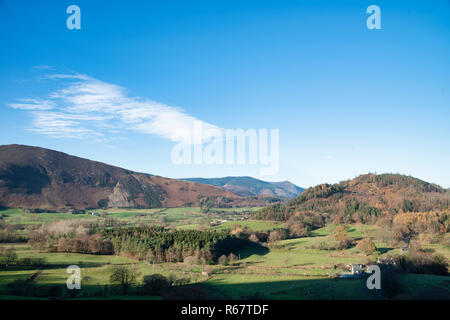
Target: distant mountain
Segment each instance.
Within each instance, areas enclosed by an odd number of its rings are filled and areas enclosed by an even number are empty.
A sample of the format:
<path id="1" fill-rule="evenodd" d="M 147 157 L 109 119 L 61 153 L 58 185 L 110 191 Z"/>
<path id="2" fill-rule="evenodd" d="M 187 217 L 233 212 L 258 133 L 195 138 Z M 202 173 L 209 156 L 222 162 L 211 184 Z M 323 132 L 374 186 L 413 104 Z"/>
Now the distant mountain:
<path id="1" fill-rule="evenodd" d="M 351 180 L 347 180 L 336 184 L 322 184 L 307 189 L 297 197 L 284 204 L 277 204 L 261 209 L 255 216 L 262 219 L 287 220 L 294 215 L 300 215 L 304 213 L 318 213 L 325 217 L 343 222 L 350 222 L 355 221 L 363 222 L 382 215 L 383 213 L 394 214 L 401 211 L 415 211 L 448 210 L 450 203 L 450 191 L 439 186 L 410 176 L 396 174 L 365 174 Z"/>
<path id="2" fill-rule="evenodd" d="M 241 197 L 233 193 L 208 185 L 166 178 L 153 175 L 135 172 L 106 164 L 73 156 L 60 152 L 42 148 L 20 145 L 2 145 L 0 149 L 0 207 L 38 208 L 42 209 L 63 210 L 104 207 L 132 207 L 136 208 L 169 207 L 196 205 L 200 197 L 211 197 L 228 198 L 232 201 L 239 201 Z"/>
<path id="3" fill-rule="evenodd" d="M 288 181 L 278 182 L 268 182 L 260 180 L 247 176 L 241 176 L 239 177 L 207 178 L 188 178 L 183 180 L 199 183 L 215 186 L 242 196 L 253 196 L 257 195 L 266 196 L 272 196 L 288 198 L 292 198 L 298 196 L 304 189 L 295 185 Z"/>

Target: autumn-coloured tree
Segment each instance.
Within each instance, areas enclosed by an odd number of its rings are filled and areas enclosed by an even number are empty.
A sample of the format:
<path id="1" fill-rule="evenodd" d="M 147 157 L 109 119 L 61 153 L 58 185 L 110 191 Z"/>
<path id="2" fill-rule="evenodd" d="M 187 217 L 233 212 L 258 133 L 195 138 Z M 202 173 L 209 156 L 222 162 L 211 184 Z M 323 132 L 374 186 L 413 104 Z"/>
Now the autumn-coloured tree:
<path id="1" fill-rule="evenodd" d="M 376 251 L 377 249 L 373 241 L 368 238 L 365 238 L 358 242 L 357 247 L 358 250 L 366 254 L 367 256 L 370 255 Z"/>
<path id="2" fill-rule="evenodd" d="M 295 222 L 297 223 L 294 223 L 289 226 L 289 230 L 290 236 L 294 238 L 303 237 L 307 237 L 309 233 L 307 228 L 303 226 L 300 222 Z"/>
<path id="3" fill-rule="evenodd" d="M 396 215 L 393 220 L 393 225 L 398 226 L 403 226 L 408 228 L 415 233 L 429 232 L 438 233 L 444 233 L 449 231 L 450 225 L 450 211 L 448 210 L 437 212 L 438 211 L 419 212 L 402 212 Z"/>
<path id="4" fill-rule="evenodd" d="M 230 264 L 231 264 L 235 263 L 238 259 L 238 258 L 234 253 L 230 253 L 228 259 Z"/>
<path id="5" fill-rule="evenodd" d="M 337 241 L 341 241 L 345 239 L 347 235 L 347 232 L 344 225 L 340 225 L 336 226 L 333 232 L 333 238 Z"/>
<path id="6" fill-rule="evenodd" d="M 224 266 L 228 265 L 228 257 L 225 255 L 221 255 L 223 256 L 220 256 L 218 260 L 219 264 L 224 265 Z"/>
<path id="7" fill-rule="evenodd" d="M 259 239 L 258 236 L 254 233 L 252 233 L 249 238 L 249 241 L 257 243 L 258 241 L 259 243 Z"/>
<path id="8" fill-rule="evenodd" d="M 242 227 L 238 224 L 234 224 L 232 229 L 230 233 L 234 235 L 236 235 L 242 232 L 243 232 L 243 231 Z"/>
<path id="9" fill-rule="evenodd" d="M 77 239 L 76 238 L 73 242 L 73 244 L 71 252 L 74 253 L 81 253 L 82 251 L 80 249 L 81 245 L 81 241 Z"/>

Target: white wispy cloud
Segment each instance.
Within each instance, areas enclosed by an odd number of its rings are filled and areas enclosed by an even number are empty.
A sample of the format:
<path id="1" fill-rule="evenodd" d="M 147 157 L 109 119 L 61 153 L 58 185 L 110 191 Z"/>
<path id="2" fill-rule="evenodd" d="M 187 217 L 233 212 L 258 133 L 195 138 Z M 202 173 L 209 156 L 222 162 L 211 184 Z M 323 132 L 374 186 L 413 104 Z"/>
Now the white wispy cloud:
<path id="1" fill-rule="evenodd" d="M 17 100 L 21 102 L 19 103 L 13 103 L 9 104 L 9 106 L 16 109 L 31 110 L 49 110 L 55 107 L 55 106 L 52 101 L 48 100 L 30 99 L 19 99 Z"/>
<path id="2" fill-rule="evenodd" d="M 194 134 L 195 127 L 201 125 L 202 130 L 223 130 L 213 125 L 202 121 L 188 114 L 182 109 L 142 98 L 129 96 L 123 87 L 113 84 L 104 82 L 83 74 L 60 74 L 56 73 L 44 76 L 44 78 L 56 81 L 61 85 L 58 90 L 48 93 L 45 99 L 27 98 L 18 99 L 16 103 L 10 103 L 9 107 L 29 111 L 33 118 L 32 127 L 28 130 L 58 138 L 93 138 L 98 140 L 107 139 L 112 135 L 129 130 L 149 134 L 153 134 L 175 142 L 188 141 Z"/>

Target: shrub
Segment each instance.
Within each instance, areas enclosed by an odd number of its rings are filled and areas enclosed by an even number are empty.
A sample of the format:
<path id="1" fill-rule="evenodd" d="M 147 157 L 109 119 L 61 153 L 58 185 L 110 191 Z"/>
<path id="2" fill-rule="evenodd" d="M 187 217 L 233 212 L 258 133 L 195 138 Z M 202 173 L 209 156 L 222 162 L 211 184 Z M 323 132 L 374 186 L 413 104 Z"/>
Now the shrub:
<path id="1" fill-rule="evenodd" d="M 267 239 L 271 242 L 277 241 L 284 240 L 288 238 L 288 233 L 286 229 L 277 229 L 272 231 L 271 231 L 269 235 L 269 239 Z"/>
<path id="2" fill-rule="evenodd" d="M 447 260 L 444 256 L 438 255 L 432 255 L 431 253 L 422 251 L 421 249 L 413 248 L 408 255 L 404 255 L 397 257 L 396 262 L 398 266 L 402 268 L 405 272 L 410 273 L 430 274 L 439 275 L 448 275 L 448 264 Z"/>
<path id="3" fill-rule="evenodd" d="M 337 246 L 337 249 L 342 250 L 347 249 L 355 245 L 355 239 L 351 237 L 347 237 L 343 239 L 342 239 Z"/>
<path id="4" fill-rule="evenodd" d="M 188 278 L 180 278 L 173 280 L 172 285 L 173 286 L 181 286 L 189 284 L 192 281 Z"/>
<path id="5" fill-rule="evenodd" d="M 320 250 L 329 250 L 330 248 L 330 247 L 327 241 L 323 241 L 319 242 L 317 249 L 318 248 Z"/>
<path id="6" fill-rule="evenodd" d="M 143 286 L 144 292 L 152 294 L 159 294 L 161 290 L 169 287 L 170 286 L 170 282 L 167 278 L 160 274 L 152 274 L 154 275 L 150 275 L 144 276 L 143 282 Z"/>

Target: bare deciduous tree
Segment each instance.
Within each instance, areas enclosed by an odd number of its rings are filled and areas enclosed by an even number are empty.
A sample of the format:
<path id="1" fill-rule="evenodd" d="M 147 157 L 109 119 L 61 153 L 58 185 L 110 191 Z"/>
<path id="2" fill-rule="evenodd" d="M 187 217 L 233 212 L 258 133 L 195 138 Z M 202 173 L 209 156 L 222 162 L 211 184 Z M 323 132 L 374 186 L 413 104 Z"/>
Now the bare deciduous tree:
<path id="1" fill-rule="evenodd" d="M 120 284 L 123 294 L 127 294 L 129 288 L 136 284 L 136 280 L 139 275 L 136 265 L 129 266 L 123 265 L 118 265 L 112 267 L 112 273 L 110 277 L 110 282 L 114 284 Z"/>

